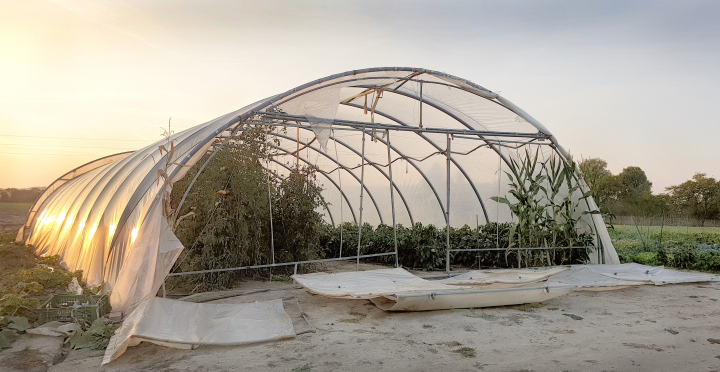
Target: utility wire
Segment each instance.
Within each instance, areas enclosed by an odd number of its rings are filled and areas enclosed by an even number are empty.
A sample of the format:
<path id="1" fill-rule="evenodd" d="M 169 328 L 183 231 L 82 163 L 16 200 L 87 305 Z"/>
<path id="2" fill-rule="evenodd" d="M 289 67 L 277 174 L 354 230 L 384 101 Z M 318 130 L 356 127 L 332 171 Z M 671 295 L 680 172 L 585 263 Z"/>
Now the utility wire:
<path id="1" fill-rule="evenodd" d="M 93 140 L 116 141 L 153 141 L 150 139 L 127 139 L 105 138 L 97 138 L 75 137 L 61 137 L 49 136 L 27 135 L 16 135 L 0 134 L 0 137 L 8 137 L 31 138 L 36 138 L 55 139 L 59 139 L 82 140 Z"/>
<path id="2" fill-rule="evenodd" d="M 0 152 L 0 154 L 5 154 L 26 155 L 31 155 L 52 156 L 98 156 L 95 154 L 69 154 L 49 153 L 27 153 L 7 152 Z"/>
<path id="3" fill-rule="evenodd" d="M 135 147 L 118 147 L 96 146 L 77 146 L 55 145 L 31 144 L 9 144 L 0 144 L 0 146 L 10 146 L 33 147 L 45 147 L 68 148 L 73 148 L 94 149 L 135 149 Z"/>

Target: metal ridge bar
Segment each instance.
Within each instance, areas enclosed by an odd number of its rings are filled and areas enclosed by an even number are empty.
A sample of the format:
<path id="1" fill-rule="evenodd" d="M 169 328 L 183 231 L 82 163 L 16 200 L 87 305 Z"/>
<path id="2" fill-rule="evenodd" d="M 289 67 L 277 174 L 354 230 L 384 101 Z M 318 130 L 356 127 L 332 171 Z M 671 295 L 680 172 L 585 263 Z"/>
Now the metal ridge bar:
<path id="1" fill-rule="evenodd" d="M 411 225 L 414 225 L 414 219 L 412 213 L 406 200 L 404 196 L 397 185 L 393 182 L 391 177 L 382 170 L 380 168 L 377 164 L 368 160 L 368 164 L 372 166 L 379 172 L 391 183 L 393 187 L 398 193 L 405 207 L 409 217 L 411 221 Z M 342 141 L 338 139 L 333 135 L 331 135 L 330 138 L 350 150 L 357 155 L 362 156 L 354 148 Z M 382 142 L 380 139 L 377 140 Z"/>
<path id="2" fill-rule="evenodd" d="M 461 172 L 473 190 L 481 206 L 486 222 L 489 222 L 489 220 L 484 203 L 477 189 L 467 173 L 466 172 L 455 159 L 454 160 L 451 155 L 450 158 L 453 163 Z M 381 111 L 376 110 L 374 114 L 382 116 L 403 126 L 409 126 L 409 125 L 394 117 Z M 439 151 L 443 151 L 440 147 L 422 133 L 415 132 L 419 137 L 424 139 L 429 144 Z M 356 104 L 348 103 L 343 105 L 360 109 L 363 107 Z M 468 138 L 472 140 L 479 140 L 479 137 L 461 137 L 464 138 Z M 399 154 L 404 155 L 394 148 L 393 149 Z M 485 140 L 486 144 L 487 140 Z"/>
<path id="3" fill-rule="evenodd" d="M 584 247 L 540 247 L 518 248 L 514 247 L 510 248 L 481 248 L 459 249 L 450 249 L 450 252 L 465 252 L 486 251 L 490 251 L 521 250 L 541 250 L 564 249 L 595 249 L 598 247 L 592 246 L 588 246 Z"/>
<path id="4" fill-rule="evenodd" d="M 541 132 L 535 133 L 496 132 L 494 131 L 480 131 L 468 129 L 453 129 L 424 127 L 422 128 L 383 124 L 362 122 L 346 120 L 333 120 L 327 124 L 357 128 L 389 130 L 418 132 L 437 133 L 459 135 L 471 135 L 501 137 L 514 137 L 544 139 L 548 139 L 551 137 Z M 253 114 L 261 115 L 266 118 L 280 120 L 299 122 L 309 122 L 305 116 L 281 114 L 258 111 L 252 111 Z M 290 127 L 299 126 L 296 124 L 289 124 L 273 123 L 270 125 L 284 125 Z"/>
<path id="5" fill-rule="evenodd" d="M 378 205 L 375 200 L 372 194 L 368 188 L 354 173 L 334 159 L 327 154 L 307 144 L 306 148 L 310 149 L 327 158 L 334 163 L 346 170 L 346 172 L 353 176 L 360 185 L 361 183 L 361 189 L 364 189 L 368 194 L 378 214 L 381 224 L 385 224 Z M 276 132 L 272 134 L 277 137 L 284 138 L 289 140 L 293 140 L 293 138 Z M 270 145 L 273 147 L 289 153 L 291 152 L 283 148 L 278 145 Z M 303 158 L 304 162 L 314 167 L 308 160 Z M 304 146 L 306 144 L 303 142 Z"/>
<path id="6" fill-rule="evenodd" d="M 349 256 L 340 258 L 336 258 L 313 260 L 301 261 L 282 263 L 258 265 L 238 267 L 233 268 L 217 269 L 194 271 L 168 274 L 169 277 L 176 276 L 180 276 L 200 274 L 214 273 L 254 269 L 287 266 L 302 264 L 322 263 L 327 262 L 351 260 L 366 258 L 386 256 L 395 255 L 395 252 L 384 253 L 370 254 L 358 256 Z"/>
<path id="7" fill-rule="evenodd" d="M 325 177 L 337 188 L 341 195 L 345 200 L 346 204 L 349 206 L 354 222 L 357 223 L 357 219 L 353 208 L 349 201 L 349 199 L 344 192 L 336 182 L 330 178 L 327 173 L 322 172 L 318 172 Z M 289 171 L 292 171 L 292 168 L 274 159 L 271 160 L 275 163 L 282 166 Z M 288 151 L 287 150 L 279 146 L 273 144 L 269 144 L 270 147 L 284 151 Z M 302 157 L 302 161 L 311 166 L 313 165 L 306 159 Z M 339 222 L 342 224 L 342 220 Z"/>

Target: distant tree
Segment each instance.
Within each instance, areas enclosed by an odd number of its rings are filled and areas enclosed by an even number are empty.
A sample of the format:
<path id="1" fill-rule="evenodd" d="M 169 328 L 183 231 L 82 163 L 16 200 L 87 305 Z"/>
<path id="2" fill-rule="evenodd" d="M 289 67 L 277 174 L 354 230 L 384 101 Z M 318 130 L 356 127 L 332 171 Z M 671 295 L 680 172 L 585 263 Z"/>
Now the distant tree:
<path id="1" fill-rule="evenodd" d="M 617 175 L 618 187 L 619 187 L 618 196 L 620 199 L 631 200 L 641 198 L 651 194 L 652 183 L 648 179 L 644 171 L 640 167 L 630 166 L 631 167 L 624 168 L 622 172 Z"/>
<path id="2" fill-rule="evenodd" d="M 586 182 L 590 188 L 594 199 L 602 211 L 608 211 L 612 200 L 614 199 L 617 193 L 617 180 L 607 168 L 607 162 L 599 158 L 588 158 L 581 161 L 578 165 Z"/>
<path id="3" fill-rule="evenodd" d="M 651 190 L 652 184 L 648 179 L 644 171 L 640 168 L 636 166 L 632 166 L 626 168 L 615 177 L 617 185 L 616 193 L 615 197 L 618 205 L 617 210 L 618 214 L 629 215 L 647 215 L 652 214 L 653 195 Z"/>
<path id="4" fill-rule="evenodd" d="M 666 188 L 672 204 L 680 208 L 687 210 L 704 225 L 705 220 L 720 218 L 720 182 L 711 177 L 707 177 L 705 173 L 696 173 L 693 178 L 679 185 L 671 186 Z"/>

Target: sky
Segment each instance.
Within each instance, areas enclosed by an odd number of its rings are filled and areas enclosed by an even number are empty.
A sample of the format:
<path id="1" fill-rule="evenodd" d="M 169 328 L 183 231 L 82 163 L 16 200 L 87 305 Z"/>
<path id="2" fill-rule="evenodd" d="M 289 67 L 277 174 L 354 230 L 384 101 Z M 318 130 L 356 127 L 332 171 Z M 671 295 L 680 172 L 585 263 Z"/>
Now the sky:
<path id="1" fill-rule="evenodd" d="M 173 131 L 180 131 L 320 77 L 360 68 L 394 66 L 429 68 L 467 79 L 505 96 L 545 125 L 576 158 L 602 157 L 615 175 L 627 166 L 639 166 L 646 172 L 656 194 L 689 179 L 698 171 L 720 179 L 720 114 L 720 27 L 720 1 L 292 1 L 88 1 L 0 0 L 0 188 L 46 186 L 70 169 L 110 154 L 138 149 L 158 140 L 170 121 Z"/>

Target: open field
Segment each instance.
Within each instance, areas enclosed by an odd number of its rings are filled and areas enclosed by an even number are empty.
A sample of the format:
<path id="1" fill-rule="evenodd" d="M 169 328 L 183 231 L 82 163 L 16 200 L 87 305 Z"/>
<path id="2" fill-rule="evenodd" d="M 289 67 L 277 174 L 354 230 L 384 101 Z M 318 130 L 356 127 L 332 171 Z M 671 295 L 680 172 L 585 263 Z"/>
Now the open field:
<path id="1" fill-rule="evenodd" d="M 17 231 L 25 221 L 27 217 L 29 209 L 32 207 L 32 203 L 0 203 L 0 232 L 7 231 Z"/>
<path id="2" fill-rule="evenodd" d="M 707 244 L 715 244 L 720 243 L 720 227 L 699 227 L 677 226 L 644 226 L 622 225 L 615 225 L 614 229 L 610 229 L 609 232 L 613 240 L 629 239 L 636 240 L 647 237 L 652 237 L 659 239 L 662 230 L 663 240 L 670 240 L 673 238 L 680 238 L 682 242 L 691 240 L 701 242 L 707 242 Z"/>
<path id="3" fill-rule="evenodd" d="M 658 226 L 639 226 L 617 225 L 609 231 L 621 262 L 635 262 L 648 265 L 658 265 L 712 272 L 720 272 L 720 227 L 710 227 Z"/>
<path id="4" fill-rule="evenodd" d="M 7 210 L 22 210 L 27 211 L 31 208 L 33 204 L 31 203 L 0 203 L 0 210 L 6 209 Z"/>

